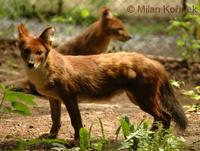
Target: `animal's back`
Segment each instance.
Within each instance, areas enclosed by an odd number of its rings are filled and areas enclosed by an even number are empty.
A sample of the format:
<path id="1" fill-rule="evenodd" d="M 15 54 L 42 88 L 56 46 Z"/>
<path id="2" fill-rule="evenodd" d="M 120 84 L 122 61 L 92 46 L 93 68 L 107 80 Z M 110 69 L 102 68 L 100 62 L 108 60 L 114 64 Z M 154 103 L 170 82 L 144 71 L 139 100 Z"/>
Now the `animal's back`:
<path id="1" fill-rule="evenodd" d="M 135 82 L 140 79 L 145 79 L 147 84 L 152 81 L 161 79 L 167 75 L 162 65 L 153 60 L 149 59 L 142 55 L 137 53 L 111 53 L 109 54 L 94 55 L 86 56 L 65 56 L 68 65 L 69 63 L 72 69 L 71 73 L 73 73 L 70 80 L 68 78 L 69 83 L 74 87 L 74 91 L 80 95 L 87 95 L 90 97 L 97 97 L 106 96 L 105 93 L 112 95 L 112 92 L 116 91 L 120 89 L 128 89 L 129 85 L 134 85 Z"/>

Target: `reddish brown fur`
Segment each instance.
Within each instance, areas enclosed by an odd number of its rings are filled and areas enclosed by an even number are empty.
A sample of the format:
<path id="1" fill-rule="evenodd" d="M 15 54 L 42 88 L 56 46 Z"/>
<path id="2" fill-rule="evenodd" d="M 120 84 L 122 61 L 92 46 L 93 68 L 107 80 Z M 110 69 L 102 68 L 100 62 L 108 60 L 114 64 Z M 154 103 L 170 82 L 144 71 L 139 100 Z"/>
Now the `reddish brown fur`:
<path id="1" fill-rule="evenodd" d="M 58 47 L 57 50 L 63 54 L 72 55 L 86 55 L 97 54 L 102 53 L 106 51 L 109 44 L 112 39 L 120 40 L 121 41 L 125 41 L 130 40 L 131 36 L 125 28 L 122 22 L 117 17 L 113 16 L 112 15 L 111 11 L 107 8 L 102 8 L 101 11 L 101 16 L 99 20 L 90 25 L 87 29 L 77 36 Z"/>
<path id="2" fill-rule="evenodd" d="M 99 99 L 111 97 L 117 93 L 119 93 L 124 90 L 128 92 L 132 102 L 136 104 L 144 111 L 153 116 L 155 121 L 161 121 L 165 128 L 169 128 L 171 117 L 182 129 L 186 128 L 187 124 L 185 115 L 180 105 L 176 100 L 170 87 L 165 69 L 161 64 L 142 55 L 137 53 L 116 53 L 87 56 L 64 56 L 62 55 L 52 48 L 49 42 L 50 38 L 48 33 L 52 33 L 53 29 L 49 28 L 42 33 L 38 38 L 34 38 L 26 34 L 25 28 L 23 24 L 18 26 L 20 41 L 20 48 L 21 52 L 29 79 L 35 86 L 40 93 L 49 98 L 52 112 L 52 118 L 53 124 L 50 132 L 50 136 L 56 136 L 60 127 L 60 113 L 61 101 L 65 104 L 70 116 L 72 124 L 75 130 L 75 139 L 77 139 L 79 135 L 79 130 L 82 126 L 81 117 L 77 101 L 78 98 L 86 98 Z M 41 55 L 45 56 L 39 66 L 29 68 L 29 57 L 23 56 L 24 50 L 28 49 L 30 50 L 29 56 L 35 55 L 36 50 L 42 51 Z M 166 108 L 167 112 L 163 109 Z M 35 60 L 37 61 L 37 56 Z"/>
<path id="3" fill-rule="evenodd" d="M 84 31 L 74 38 L 66 42 L 58 47 L 57 50 L 63 54 L 72 55 L 87 55 L 98 54 L 106 52 L 109 44 L 111 40 L 115 39 L 123 41 L 128 41 L 131 37 L 131 36 L 125 28 L 122 22 L 117 17 L 113 16 L 110 10 L 110 9 L 103 7 L 101 10 L 101 15 L 100 19 L 92 24 Z M 28 92 L 34 94 L 38 94 L 38 93 L 32 84 L 25 79 L 24 78 L 23 85 L 21 81 L 17 84 L 15 83 L 16 87 L 13 88 L 17 90 Z M 28 90 L 27 84 L 29 85 L 29 89 Z"/>

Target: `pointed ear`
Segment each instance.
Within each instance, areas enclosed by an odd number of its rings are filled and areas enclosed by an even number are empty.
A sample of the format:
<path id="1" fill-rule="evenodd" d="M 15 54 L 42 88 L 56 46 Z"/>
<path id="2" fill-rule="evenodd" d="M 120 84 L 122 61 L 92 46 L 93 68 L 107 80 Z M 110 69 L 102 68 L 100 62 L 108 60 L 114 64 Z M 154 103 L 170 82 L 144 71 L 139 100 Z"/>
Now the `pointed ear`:
<path id="1" fill-rule="evenodd" d="M 29 37 L 30 36 L 29 33 L 24 24 L 20 23 L 18 26 L 18 30 L 19 40 L 23 41 Z"/>
<path id="2" fill-rule="evenodd" d="M 102 17 L 106 19 L 112 19 L 113 15 L 110 9 L 105 7 L 102 7 L 101 10 Z"/>
<path id="3" fill-rule="evenodd" d="M 49 27 L 45 29 L 40 36 L 41 39 L 46 43 L 50 45 L 52 45 L 52 43 L 54 39 L 55 33 L 55 29 L 53 27 Z"/>

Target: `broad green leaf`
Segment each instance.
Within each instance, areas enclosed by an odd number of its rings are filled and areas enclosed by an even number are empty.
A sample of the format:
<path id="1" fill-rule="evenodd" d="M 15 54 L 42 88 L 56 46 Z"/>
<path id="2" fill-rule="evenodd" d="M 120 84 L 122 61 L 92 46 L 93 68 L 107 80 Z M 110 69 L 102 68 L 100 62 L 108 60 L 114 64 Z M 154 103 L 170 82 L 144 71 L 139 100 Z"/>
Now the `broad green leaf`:
<path id="1" fill-rule="evenodd" d="M 120 122 L 122 129 L 124 137 L 127 138 L 127 137 L 130 133 L 130 129 L 129 124 L 125 119 L 123 116 L 120 120 Z"/>
<path id="2" fill-rule="evenodd" d="M 90 14 L 89 10 L 85 8 L 86 9 L 82 9 L 81 11 L 81 15 L 83 18 L 87 18 Z"/>
<path id="3" fill-rule="evenodd" d="M 14 111 L 23 115 L 28 115 L 32 114 L 30 113 L 30 109 L 28 108 L 29 107 L 24 104 L 19 102 L 12 102 L 12 105 L 14 109 Z"/>
<path id="4" fill-rule="evenodd" d="M 15 102 L 19 99 L 18 98 L 15 94 L 14 96 L 13 93 L 9 93 L 12 91 L 7 91 L 9 90 L 5 91 L 4 96 L 4 100 L 6 101 Z"/>
<path id="5" fill-rule="evenodd" d="M 79 132 L 80 140 L 80 151 L 86 151 L 89 146 L 90 142 L 90 136 L 88 130 L 85 128 L 81 128 Z"/>
<path id="6" fill-rule="evenodd" d="M 34 97 L 35 96 L 27 94 L 20 92 L 16 92 L 7 90 L 5 93 L 5 98 L 4 98 L 5 100 L 13 102 L 18 101 L 22 101 L 27 104 L 31 105 L 35 105 L 37 104 L 33 101 Z"/>
<path id="7" fill-rule="evenodd" d="M 15 93 L 19 99 L 30 105 L 35 105 L 37 104 L 33 101 L 34 97 L 35 96 L 27 94 L 20 92 L 15 92 Z"/>

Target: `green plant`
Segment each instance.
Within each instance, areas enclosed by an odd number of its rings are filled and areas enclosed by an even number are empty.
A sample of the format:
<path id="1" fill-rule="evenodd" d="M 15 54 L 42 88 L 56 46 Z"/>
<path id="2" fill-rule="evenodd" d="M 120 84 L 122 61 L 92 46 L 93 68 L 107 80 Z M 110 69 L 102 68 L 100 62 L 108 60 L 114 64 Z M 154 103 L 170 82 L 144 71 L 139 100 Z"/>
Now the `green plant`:
<path id="1" fill-rule="evenodd" d="M 89 149 L 91 145 L 90 143 L 91 139 L 91 138 L 90 134 L 86 128 L 81 128 L 79 133 L 80 139 L 80 151 L 85 151 Z"/>
<path id="2" fill-rule="evenodd" d="M 121 140 L 121 144 L 116 144 L 116 142 L 110 142 L 106 140 L 103 128 L 101 130 L 103 134 L 102 138 L 98 140 L 94 140 L 91 136 L 91 131 L 92 125 L 89 130 L 89 131 L 85 128 L 81 128 L 79 134 L 80 136 L 79 147 L 71 147 L 68 141 L 64 140 L 56 139 L 41 139 L 25 140 L 21 140 L 21 139 L 17 141 L 17 145 L 14 146 L 13 150 L 31 150 L 42 149 L 47 150 L 49 149 L 59 151 L 105 151 L 103 150 L 110 151 L 126 150 L 133 151 L 178 151 L 183 148 L 182 143 L 183 145 L 184 139 L 176 136 L 169 130 L 164 131 L 158 123 L 159 130 L 155 131 L 148 130 L 150 129 L 149 122 L 145 119 L 137 126 L 132 125 L 129 121 L 128 117 L 125 116 L 120 119 L 120 125 L 117 131 L 116 135 L 120 135 L 119 134 L 122 129 L 122 133 L 124 136 L 125 140 Z M 99 119 L 101 127 L 103 127 L 103 122 Z"/>
<path id="3" fill-rule="evenodd" d="M 181 87 L 185 85 L 184 81 L 172 80 L 170 80 L 170 84 L 176 88 L 180 89 Z"/>
<path id="4" fill-rule="evenodd" d="M 12 150 L 17 150 L 15 151 L 22 150 L 37 150 L 34 148 L 39 148 L 37 147 L 44 148 L 46 150 L 51 149 L 59 151 L 62 150 L 67 150 L 67 148 L 68 144 L 70 143 L 65 140 L 59 139 L 43 139 L 35 138 L 37 139 L 29 140 L 24 140 L 20 139 L 16 142 L 18 142 L 18 145 Z"/>
<path id="5" fill-rule="evenodd" d="M 127 117 L 125 116 L 126 117 L 122 117 L 120 121 L 123 134 L 124 134 L 125 139 L 122 143 L 122 146 L 118 150 L 125 149 L 132 151 L 151 151 L 149 150 L 158 151 L 162 151 L 160 150 L 167 151 L 179 151 L 182 145 L 184 140 L 180 137 L 174 136 L 170 130 L 165 130 L 158 124 L 159 129 L 156 131 L 151 131 L 150 128 L 149 123 L 148 121 L 144 119 L 137 127 L 135 127 L 131 124 L 130 123 Z"/>
<path id="6" fill-rule="evenodd" d="M 105 138 L 104 127 L 103 129 L 103 124 L 100 118 L 98 118 L 98 119 L 100 126 L 102 135 L 101 139 L 96 142 L 94 142 L 91 136 L 92 124 L 91 126 L 89 130 L 89 131 L 85 128 L 81 128 L 79 133 L 80 139 L 80 151 L 90 151 L 88 150 L 102 151 L 104 149 L 108 150 L 109 146 L 108 140 Z"/>
<path id="7" fill-rule="evenodd" d="M 200 10 L 200 5 L 196 5 L 195 7 L 196 13 L 186 13 L 182 18 L 174 20 L 172 20 L 170 25 L 168 29 L 170 34 L 174 34 L 177 37 L 176 40 L 177 47 L 179 51 L 184 59 L 190 59 L 195 60 L 199 59 L 200 41 L 200 40 L 195 37 L 194 34 L 196 27 L 200 25 L 200 18 L 199 14 Z M 189 5 L 189 7 L 193 7 L 191 6 Z"/>
<path id="8" fill-rule="evenodd" d="M 194 90 L 188 90 L 190 91 L 186 90 L 185 91 L 184 89 L 182 93 L 187 96 L 191 98 L 192 99 L 199 101 L 200 101 L 200 86 L 197 86 L 192 89 Z"/>
<path id="9" fill-rule="evenodd" d="M 45 21 L 44 16 L 43 17 L 42 12 L 39 11 L 36 6 L 29 1 L 25 0 L 0 0 L 0 17 L 4 17 L 6 16 L 12 19 L 17 19 L 21 17 L 33 18 L 37 18 L 41 20 L 41 21 Z"/>
<path id="10" fill-rule="evenodd" d="M 51 20 L 53 22 L 59 22 L 72 24 L 76 24 L 87 25 L 89 24 L 96 19 L 96 15 L 95 17 L 90 11 L 87 6 L 81 5 L 80 6 L 73 8 L 70 9 L 63 14 L 58 16 L 54 16 Z"/>
<path id="11" fill-rule="evenodd" d="M 183 88 L 182 93 L 182 94 L 194 100 L 200 101 L 200 86 L 197 86 L 195 87 L 191 90 L 184 90 Z M 197 103 L 195 104 L 185 106 L 186 110 L 187 108 L 186 112 L 195 112 L 200 111 L 200 103 Z"/>
<path id="12" fill-rule="evenodd" d="M 0 91 L 2 95 L 2 97 L 0 105 L 0 111 L 7 112 L 14 112 L 19 113 L 23 115 L 30 115 L 31 113 L 29 107 L 29 105 L 35 105 L 35 104 L 34 100 L 33 102 L 34 96 L 30 95 L 20 92 L 11 91 L 10 88 L 6 88 L 3 84 L 0 84 Z"/>
<path id="13" fill-rule="evenodd" d="M 181 94 L 182 94 L 187 97 L 194 100 L 200 101 L 200 86 L 197 86 L 195 87 L 191 90 L 187 90 L 182 87 L 186 84 L 182 81 L 172 80 L 170 80 L 171 85 L 180 90 L 181 90 Z M 186 112 L 195 112 L 200 110 L 200 103 L 195 104 L 183 106 L 187 109 Z"/>
<path id="14" fill-rule="evenodd" d="M 68 9 L 69 10 L 65 11 L 59 15 L 55 16 L 50 20 L 53 22 L 59 22 L 73 24 L 84 25 L 88 25 L 95 21 L 96 20 L 98 15 L 93 15 L 95 14 L 99 14 L 96 12 L 97 13 L 92 13 L 89 5 L 83 4 L 80 5 L 72 8 L 68 8 Z M 96 0 L 92 0 L 87 4 L 92 4 L 92 6 L 98 10 L 102 6 L 106 6 L 109 2 L 109 0 L 104 0 L 100 1 Z"/>

